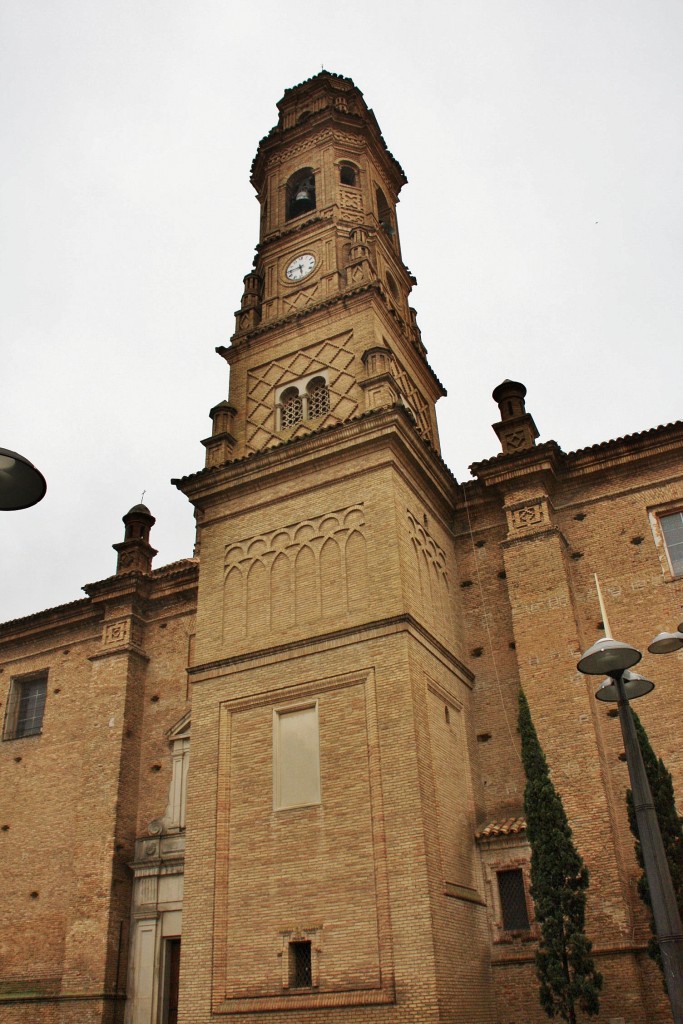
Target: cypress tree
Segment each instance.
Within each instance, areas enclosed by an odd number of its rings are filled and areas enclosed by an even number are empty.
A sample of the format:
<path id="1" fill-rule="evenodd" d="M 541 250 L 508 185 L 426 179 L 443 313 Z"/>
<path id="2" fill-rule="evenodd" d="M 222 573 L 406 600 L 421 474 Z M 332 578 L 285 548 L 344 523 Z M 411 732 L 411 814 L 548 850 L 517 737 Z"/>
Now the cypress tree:
<path id="1" fill-rule="evenodd" d="M 631 709 L 656 813 L 679 911 L 683 918 L 683 828 L 676 808 L 672 777 L 661 758 L 657 758 L 652 748 L 646 731 L 635 712 Z M 642 873 L 638 881 L 638 891 L 641 898 L 650 911 L 650 924 L 652 935 L 646 951 L 663 971 L 660 948 L 656 936 L 651 909 L 651 901 L 633 802 L 632 791 L 628 788 L 626 796 L 630 828 L 635 838 L 635 854 Z"/>
<path id="2" fill-rule="evenodd" d="M 531 891 L 542 936 L 536 956 L 536 970 L 540 985 L 540 1002 L 548 1016 L 577 1024 L 577 1008 L 590 1017 L 599 1013 L 599 992 L 602 986 L 602 977 L 595 968 L 590 943 L 585 933 L 585 908 L 588 872 L 572 841 L 572 834 L 560 797 L 551 780 L 547 763 L 535 729 L 524 693 L 519 691 L 519 727 L 526 782 L 524 804 L 531 855 Z"/>

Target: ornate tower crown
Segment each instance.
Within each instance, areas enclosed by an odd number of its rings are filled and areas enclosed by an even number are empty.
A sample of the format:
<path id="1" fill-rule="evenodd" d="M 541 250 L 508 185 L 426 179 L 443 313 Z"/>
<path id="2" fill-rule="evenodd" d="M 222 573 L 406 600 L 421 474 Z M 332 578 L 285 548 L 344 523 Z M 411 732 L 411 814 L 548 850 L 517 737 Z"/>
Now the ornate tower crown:
<path id="1" fill-rule="evenodd" d="M 407 408 L 420 435 L 438 450 L 434 402 L 444 391 L 429 367 L 409 296 L 415 281 L 402 259 L 395 206 L 407 177 L 387 147 L 373 113 L 352 80 L 325 71 L 286 92 L 278 104 L 279 122 L 260 143 L 250 174 L 261 208 L 259 237 L 253 269 L 244 279 L 244 289 L 230 346 L 218 350 L 231 365 L 229 429 L 214 417 L 214 434 L 206 442 L 208 466 L 219 465 L 228 458 L 249 455 L 324 427 L 330 427 L 374 409 L 399 403 Z"/>
<path id="2" fill-rule="evenodd" d="M 416 333 L 406 301 L 414 280 L 402 262 L 395 210 L 401 188 L 407 180 L 402 169 L 387 148 L 375 118 L 351 79 L 324 72 L 286 92 L 278 104 L 279 122 L 261 142 L 252 166 L 251 178 L 261 205 L 260 237 L 254 271 L 245 278 L 245 290 L 237 320 L 237 335 L 250 332 L 257 326 L 375 280 L 409 330 Z M 313 295 L 295 297 L 306 278 L 317 282 Z"/>

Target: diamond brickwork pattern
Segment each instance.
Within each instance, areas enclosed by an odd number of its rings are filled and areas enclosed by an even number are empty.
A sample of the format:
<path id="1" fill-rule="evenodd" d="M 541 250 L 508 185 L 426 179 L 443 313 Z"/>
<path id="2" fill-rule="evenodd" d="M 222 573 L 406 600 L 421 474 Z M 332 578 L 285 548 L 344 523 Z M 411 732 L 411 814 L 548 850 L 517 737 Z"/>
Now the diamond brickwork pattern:
<path id="1" fill-rule="evenodd" d="M 434 440 L 429 404 L 415 384 L 410 374 L 409 374 L 394 354 L 394 375 L 404 398 L 415 416 L 417 429 L 421 436 L 433 444 Z"/>
<path id="2" fill-rule="evenodd" d="M 257 451 L 283 439 L 283 433 L 279 431 L 275 398 L 276 390 L 292 381 L 326 371 L 329 395 L 329 407 L 320 419 L 299 422 L 287 437 L 303 436 L 314 429 L 347 419 L 358 411 L 358 403 L 353 393 L 356 383 L 356 377 L 352 367 L 354 356 L 348 345 L 352 332 L 346 332 L 295 353 L 249 371 L 248 380 L 246 448 L 251 452 Z"/>

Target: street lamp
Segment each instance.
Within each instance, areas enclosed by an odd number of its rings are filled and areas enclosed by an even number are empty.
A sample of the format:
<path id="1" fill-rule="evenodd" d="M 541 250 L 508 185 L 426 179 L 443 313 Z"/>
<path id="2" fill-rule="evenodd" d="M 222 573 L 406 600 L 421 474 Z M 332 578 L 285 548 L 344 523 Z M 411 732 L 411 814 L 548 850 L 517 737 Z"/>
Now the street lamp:
<path id="1" fill-rule="evenodd" d="M 0 448 L 0 510 L 11 511 L 28 508 L 40 502 L 46 493 L 47 485 L 43 476 L 28 459 L 11 450 Z"/>
<path id="2" fill-rule="evenodd" d="M 667 989 L 672 1009 L 674 1024 L 683 1024 L 683 929 L 647 776 L 629 702 L 652 691 L 654 684 L 629 670 L 641 660 L 642 654 L 636 648 L 607 636 L 593 645 L 578 662 L 577 669 L 584 674 L 609 676 L 598 688 L 596 699 L 617 703 L 632 791 L 634 808 L 650 895 L 655 928 L 661 953 Z M 655 654 L 683 648 L 683 632 L 679 626 L 680 645 L 653 648 L 664 638 L 667 645 L 676 634 L 660 634 L 649 648 Z M 603 610 L 603 620 L 607 631 L 607 620 Z"/>

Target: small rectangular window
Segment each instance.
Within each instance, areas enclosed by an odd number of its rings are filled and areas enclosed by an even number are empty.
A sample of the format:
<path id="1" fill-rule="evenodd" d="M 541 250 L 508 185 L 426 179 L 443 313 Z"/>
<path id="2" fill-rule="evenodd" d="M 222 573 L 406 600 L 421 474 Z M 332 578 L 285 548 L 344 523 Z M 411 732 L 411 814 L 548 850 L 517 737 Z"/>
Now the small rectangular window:
<path id="1" fill-rule="evenodd" d="M 673 575 L 683 575 L 683 511 L 678 511 L 672 514 L 660 516 L 660 523 Z"/>
<path id="2" fill-rule="evenodd" d="M 278 809 L 316 804 L 320 803 L 320 774 L 318 710 L 317 703 L 308 706 L 274 711 L 273 769 L 274 808 Z"/>
<path id="3" fill-rule="evenodd" d="M 17 739 L 41 734 L 47 690 L 47 673 L 16 678 L 12 680 L 5 718 L 4 739 Z"/>
<path id="4" fill-rule="evenodd" d="M 504 931 L 528 931 L 530 927 L 526 898 L 523 874 L 522 869 L 512 869 L 497 872 L 497 879 L 503 923 Z"/>
<path id="5" fill-rule="evenodd" d="M 289 943 L 289 982 L 290 988 L 312 988 L 312 945 L 310 941 L 294 941 Z"/>

